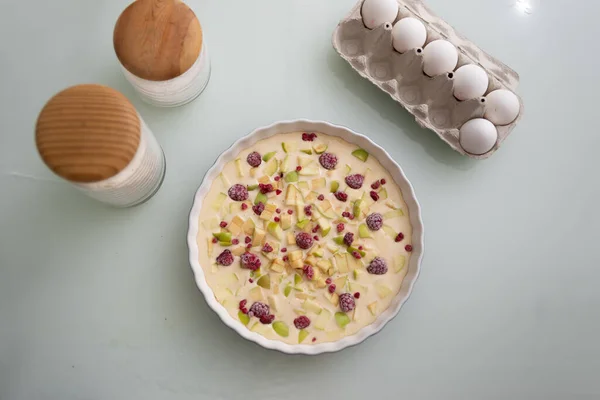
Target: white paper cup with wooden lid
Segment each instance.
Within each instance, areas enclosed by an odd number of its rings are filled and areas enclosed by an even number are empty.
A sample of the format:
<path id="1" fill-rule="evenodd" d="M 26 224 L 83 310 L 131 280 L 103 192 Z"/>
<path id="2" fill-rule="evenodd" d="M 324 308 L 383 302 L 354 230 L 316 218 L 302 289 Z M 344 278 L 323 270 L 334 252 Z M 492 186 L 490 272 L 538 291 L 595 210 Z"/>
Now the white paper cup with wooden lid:
<path id="1" fill-rule="evenodd" d="M 204 42 L 202 29 L 198 19 L 192 10 L 180 0 L 137 0 L 125 9 L 116 23 L 113 35 L 114 48 L 126 78 L 145 101 L 156 106 L 174 107 L 188 103 L 197 97 L 207 85 L 210 77 L 210 63 Z"/>
<path id="2" fill-rule="evenodd" d="M 36 125 L 36 146 L 43 161 L 54 173 L 68 181 L 89 196 L 112 206 L 127 207 L 143 203 L 155 194 L 161 186 L 165 173 L 166 165 L 163 151 L 153 135 L 133 106 L 124 95 L 114 89 L 100 85 L 86 84 L 70 87 L 60 92 L 50 99 L 40 113 Z"/>

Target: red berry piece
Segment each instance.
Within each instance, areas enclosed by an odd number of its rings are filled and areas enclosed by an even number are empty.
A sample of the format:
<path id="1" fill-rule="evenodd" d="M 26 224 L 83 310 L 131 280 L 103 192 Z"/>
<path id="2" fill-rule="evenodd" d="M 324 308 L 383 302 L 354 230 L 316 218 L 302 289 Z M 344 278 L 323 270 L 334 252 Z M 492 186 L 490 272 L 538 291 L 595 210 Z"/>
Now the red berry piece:
<path id="1" fill-rule="evenodd" d="M 312 141 L 317 138 L 316 132 L 315 134 L 314 132 L 309 134 L 311 141 Z"/>
<path id="2" fill-rule="evenodd" d="M 247 244 L 246 248 L 249 249 L 253 246 L 251 244 Z"/>
<path id="3" fill-rule="evenodd" d="M 269 244 L 267 243 L 266 242 L 262 249 L 263 252 L 268 253 L 273 251 L 273 247 Z"/>
<path id="4" fill-rule="evenodd" d="M 350 213 L 345 211 L 342 213 L 342 217 L 346 217 L 346 218 L 350 216 Z"/>
<path id="5" fill-rule="evenodd" d="M 274 189 L 272 184 L 265 184 L 259 183 L 259 189 L 262 194 L 265 194 L 273 191 Z"/>
<path id="6" fill-rule="evenodd" d="M 360 297 L 360 292 L 355 292 L 353 296 L 355 297 L 353 298 L 359 299 Z"/>
<path id="7" fill-rule="evenodd" d="M 334 169 L 336 166 L 338 161 L 337 156 L 331 153 L 322 153 L 319 158 L 319 162 L 324 169 L 330 170 Z"/>
<path id="8" fill-rule="evenodd" d="M 225 228 L 227 226 L 227 222 L 223 221 L 220 222 L 220 227 L 223 228 Z"/>
<path id="9" fill-rule="evenodd" d="M 346 202 L 348 198 L 348 195 L 346 193 L 342 192 L 336 192 L 334 195 L 339 201 Z"/>
<path id="10" fill-rule="evenodd" d="M 247 162 L 250 166 L 254 167 L 258 167 L 261 163 L 262 162 L 261 157 L 261 155 L 257 152 L 251 152 L 247 157 Z"/>
<path id="11" fill-rule="evenodd" d="M 230 187 L 228 191 L 228 195 L 232 200 L 237 201 L 244 201 L 248 199 L 248 192 L 247 188 L 243 185 L 239 184 L 235 184 Z"/>
<path id="12" fill-rule="evenodd" d="M 372 213 L 368 215 L 366 219 L 366 223 L 370 230 L 375 231 L 376 231 L 382 228 L 383 224 L 383 218 L 381 214 L 377 213 Z"/>
<path id="13" fill-rule="evenodd" d="M 281 252 L 285 253 L 286 251 L 287 253 L 287 248 L 283 247 L 285 248 L 281 248 Z"/>
<path id="14" fill-rule="evenodd" d="M 286 256 L 283 256 L 283 261 L 286 262 L 287 262 L 289 258 L 288 258 L 287 254 Z"/>
<path id="15" fill-rule="evenodd" d="M 249 278 L 249 282 L 252 283 L 255 281 L 251 278 Z"/>
<path id="16" fill-rule="evenodd" d="M 381 185 L 385 185 L 386 184 L 386 180 L 385 179 L 381 179 L 380 181 Z"/>
<path id="17" fill-rule="evenodd" d="M 316 234 L 313 238 L 315 241 L 319 241 L 319 238 Z"/>
<path id="18" fill-rule="evenodd" d="M 308 205 L 304 207 L 304 211 L 307 216 L 311 216 L 312 215 L 312 211 L 311 210 L 312 206 L 310 205 Z"/>
<path id="19" fill-rule="evenodd" d="M 296 172 L 297 170 L 298 172 L 302 170 L 302 166 L 297 166 L 296 168 Z"/>
<path id="20" fill-rule="evenodd" d="M 296 328 L 300 330 L 303 329 L 307 328 L 310 324 L 311 323 L 310 319 L 306 316 L 302 315 L 302 316 L 297 317 L 293 322 Z"/>
<path id="21" fill-rule="evenodd" d="M 270 324 L 274 321 L 275 317 L 273 314 L 271 314 L 269 315 L 260 317 L 260 322 L 263 324 Z"/>
<path id="22" fill-rule="evenodd" d="M 371 188 L 374 190 L 378 189 L 381 185 L 380 181 L 375 181 L 375 182 L 371 184 Z"/>
<path id="23" fill-rule="evenodd" d="M 304 265 L 303 270 L 308 280 L 312 280 L 314 277 L 314 270 L 312 266 L 308 265 Z"/>
<path id="24" fill-rule="evenodd" d="M 276 213 L 280 214 L 281 213 L 281 209 L 279 208 L 277 208 L 276 211 Z"/>
<path id="25" fill-rule="evenodd" d="M 367 272 L 371 274 L 378 275 L 382 275 L 386 273 L 387 273 L 388 269 L 387 263 L 384 258 L 379 257 L 375 257 L 367 268 Z"/>
<path id="26" fill-rule="evenodd" d="M 316 337 L 313 337 L 312 340 L 312 342 L 316 342 L 317 338 L 316 340 Z"/>
<path id="27" fill-rule="evenodd" d="M 338 225 L 337 223 L 336 229 L 338 233 L 341 233 L 345 228 L 344 224 L 343 223 L 339 223 Z"/>
<path id="28" fill-rule="evenodd" d="M 317 225 L 312 229 L 312 233 L 316 233 L 318 231 L 319 227 L 319 225 Z"/>
<path id="29" fill-rule="evenodd" d="M 241 312 L 244 314 L 248 314 L 248 309 L 244 307 L 245 308 L 241 308 Z"/>
<path id="30" fill-rule="evenodd" d="M 254 316 L 258 318 L 265 316 L 268 316 L 270 313 L 270 307 L 267 305 L 261 302 L 256 302 L 254 303 L 253 303 L 249 310 L 249 314 L 252 318 Z"/>
<path id="31" fill-rule="evenodd" d="M 413 247 L 409 244 L 405 246 L 405 249 L 407 252 L 411 252 L 413 248 L 411 248 Z"/>
<path id="32" fill-rule="evenodd" d="M 240 259 L 241 263 L 241 267 L 247 269 L 252 270 L 256 270 L 261 267 L 261 262 L 258 256 L 249 252 L 246 252 L 241 255 Z"/>
<path id="33" fill-rule="evenodd" d="M 358 248 L 359 250 L 363 250 L 363 246 L 361 244 Z"/>
<path id="34" fill-rule="evenodd" d="M 354 233 L 350 232 L 348 232 L 344 235 L 343 240 L 343 241 L 347 246 L 351 246 L 354 240 Z"/>
<path id="35" fill-rule="evenodd" d="M 280 179 L 280 177 L 279 176 L 275 176 L 274 179 L 275 181 L 279 181 Z"/>
<path id="36" fill-rule="evenodd" d="M 276 190 L 276 195 L 279 195 L 283 192 L 279 189 Z"/>
<path id="37" fill-rule="evenodd" d="M 352 174 L 354 175 L 350 175 L 346 176 L 345 181 L 348 186 L 354 189 L 359 189 L 362 187 L 364 180 L 364 176 L 359 174 Z"/>
<path id="38" fill-rule="evenodd" d="M 247 203 L 242 203 L 241 205 L 241 209 L 244 210 L 246 210 L 248 207 Z"/>
<path id="39" fill-rule="evenodd" d="M 336 285 L 334 284 L 330 284 L 328 288 L 329 293 L 334 293 L 336 288 Z"/>
<path id="40" fill-rule="evenodd" d="M 325 195 L 321 194 L 316 198 L 320 201 L 323 201 L 325 197 L 323 196 Z"/>
<path id="41" fill-rule="evenodd" d="M 240 301 L 239 304 L 239 308 L 241 309 L 245 307 L 247 303 L 247 301 L 248 300 L 244 299 Z"/>
<path id="42" fill-rule="evenodd" d="M 354 215 L 353 214 L 349 214 L 348 218 L 351 220 L 354 220 Z"/>
<path id="43" fill-rule="evenodd" d="M 370 196 L 373 200 L 374 201 L 378 201 L 379 199 L 379 195 L 374 191 L 370 191 Z"/>
<path id="44" fill-rule="evenodd" d="M 233 263 L 234 259 L 234 258 L 230 250 L 226 249 L 219 255 L 216 259 L 217 264 L 224 266 L 229 266 Z"/>
<path id="45" fill-rule="evenodd" d="M 326 282 L 327 285 L 331 284 L 332 280 L 331 278 L 327 278 L 325 282 Z"/>
<path id="46" fill-rule="evenodd" d="M 281 221 L 280 220 L 280 218 L 276 216 L 275 218 L 274 216 L 274 221 L 277 222 Z"/>
<path id="47" fill-rule="evenodd" d="M 212 241 L 212 243 L 216 243 L 219 241 L 215 238 L 213 238 Z"/>
<path id="48" fill-rule="evenodd" d="M 399 232 L 395 239 L 395 242 L 399 242 L 403 240 L 404 239 L 404 235 L 401 231 L 400 234 Z"/>
<path id="49" fill-rule="evenodd" d="M 293 214 L 293 210 L 289 209 L 288 208 L 287 212 L 290 216 L 291 215 Z"/>
<path id="50" fill-rule="evenodd" d="M 232 244 L 236 245 L 239 244 L 239 240 L 236 238 L 232 240 Z"/>
<path id="51" fill-rule="evenodd" d="M 302 140 L 305 141 L 309 141 L 310 139 L 309 134 L 307 133 L 302 133 Z"/>
<path id="52" fill-rule="evenodd" d="M 358 251 L 353 251 L 352 254 L 353 257 L 357 259 L 361 259 L 362 256 L 361 255 Z"/>
<path id="53" fill-rule="evenodd" d="M 248 244 L 253 240 L 248 236 L 246 236 L 244 241 L 245 241 L 246 244 Z"/>
<path id="54" fill-rule="evenodd" d="M 352 311 L 355 307 L 355 301 L 352 294 L 348 293 L 344 293 L 339 296 L 339 304 L 341 311 L 345 312 L 346 313 Z"/>
<path id="55" fill-rule="evenodd" d="M 307 249 L 311 247 L 313 243 L 313 239 L 308 233 L 304 232 L 301 232 L 296 235 L 296 244 L 302 249 Z"/>
<path id="56" fill-rule="evenodd" d="M 257 215 L 261 215 L 264 210 L 265 206 L 262 202 L 259 202 L 259 203 L 253 206 L 252 208 L 255 214 Z"/>

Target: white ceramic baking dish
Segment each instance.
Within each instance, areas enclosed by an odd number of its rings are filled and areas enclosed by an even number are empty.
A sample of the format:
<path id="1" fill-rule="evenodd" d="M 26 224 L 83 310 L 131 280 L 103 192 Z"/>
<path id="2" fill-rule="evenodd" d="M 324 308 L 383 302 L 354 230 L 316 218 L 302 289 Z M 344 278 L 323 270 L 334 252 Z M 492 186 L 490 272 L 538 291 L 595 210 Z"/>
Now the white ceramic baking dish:
<path id="1" fill-rule="evenodd" d="M 423 226 L 420 208 L 412 186 L 399 166 L 384 149 L 377 145 L 365 136 L 344 127 L 318 121 L 298 120 L 279 122 L 260 128 L 241 138 L 219 156 L 214 164 L 207 172 L 195 195 L 192 209 L 189 218 L 188 242 L 190 263 L 195 276 L 196 283 L 209 305 L 227 326 L 233 329 L 243 337 L 258 344 L 263 347 L 280 351 L 289 354 L 304 354 L 311 355 L 337 351 L 360 343 L 370 336 L 378 332 L 392 319 L 398 314 L 401 307 L 410 295 L 415 282 L 419 274 L 424 247 L 423 238 Z M 383 167 L 387 169 L 400 189 L 408 208 L 408 213 L 413 230 L 411 242 L 413 246 L 407 273 L 400 290 L 391 304 L 373 323 L 361 329 L 357 333 L 334 342 L 327 342 L 313 345 L 303 344 L 293 345 L 270 339 L 249 330 L 239 321 L 231 317 L 227 311 L 215 298 L 213 291 L 207 284 L 202 267 L 199 262 L 199 252 L 197 241 L 199 226 L 199 216 L 204 198 L 226 163 L 235 159 L 240 152 L 261 140 L 279 133 L 291 133 L 300 131 L 315 132 L 339 137 L 364 149 L 377 158 Z"/>

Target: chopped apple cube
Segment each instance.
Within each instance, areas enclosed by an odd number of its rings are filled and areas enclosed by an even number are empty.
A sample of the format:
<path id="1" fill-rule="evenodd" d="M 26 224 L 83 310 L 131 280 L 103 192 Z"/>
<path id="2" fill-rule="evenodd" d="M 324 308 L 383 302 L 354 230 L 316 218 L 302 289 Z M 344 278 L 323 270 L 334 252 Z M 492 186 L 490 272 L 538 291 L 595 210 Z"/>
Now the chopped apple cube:
<path id="1" fill-rule="evenodd" d="M 363 294 L 368 291 L 368 287 L 361 285 L 355 282 L 349 282 L 349 289 L 351 293 L 359 292 L 362 294 Z"/>
<path id="2" fill-rule="evenodd" d="M 270 268 L 271 270 L 275 272 L 281 273 L 283 272 L 285 268 L 285 264 L 282 259 L 278 258 L 275 258 L 272 262 Z"/>
<path id="3" fill-rule="evenodd" d="M 255 229 L 255 225 L 253 220 L 250 218 L 249 217 L 244 223 L 242 227 L 243 232 L 247 235 L 249 236 L 253 235 Z"/>
<path id="4" fill-rule="evenodd" d="M 290 252 L 289 256 L 289 260 L 291 261 L 300 260 L 302 257 L 302 252 L 301 250 L 298 250 Z"/>
<path id="5" fill-rule="evenodd" d="M 278 305 L 275 296 L 271 295 L 270 294 L 267 298 L 268 302 L 272 310 L 276 312 L 278 311 Z"/>
<path id="6" fill-rule="evenodd" d="M 244 314 L 241 310 L 239 311 L 238 312 L 238 317 L 240 321 L 243 325 L 248 325 L 249 321 L 250 321 L 250 317 L 246 314 Z"/>
<path id="7" fill-rule="evenodd" d="M 299 155 L 297 158 L 298 164 L 299 166 L 304 167 L 312 163 L 313 161 L 314 160 L 310 157 L 304 156 Z"/>
<path id="8" fill-rule="evenodd" d="M 403 255 L 399 255 L 395 257 L 394 258 L 394 268 L 396 273 L 398 273 L 402 271 L 404 269 L 406 261 L 406 257 Z"/>
<path id="9" fill-rule="evenodd" d="M 296 244 L 295 240 L 295 236 L 294 236 L 293 232 L 288 232 L 287 235 L 287 242 L 289 246 L 295 245 Z"/>
<path id="10" fill-rule="evenodd" d="M 286 213 L 284 214 L 282 214 L 280 218 L 281 222 L 281 226 L 283 230 L 286 230 L 290 228 L 292 224 L 292 216 Z"/>
<path id="11" fill-rule="evenodd" d="M 341 293 L 343 293 L 346 291 L 345 289 L 347 281 L 347 276 L 344 275 L 334 281 L 334 282 L 336 286 L 336 290 Z"/>
<path id="12" fill-rule="evenodd" d="M 298 334 L 298 344 L 302 343 L 306 338 L 307 337 L 309 336 L 309 332 L 303 329 L 304 330 L 300 330 Z"/>
<path id="13" fill-rule="evenodd" d="M 274 214 L 275 213 L 270 212 L 266 210 L 264 210 L 259 217 L 259 219 L 266 221 L 270 221 L 272 218 Z"/>
<path id="14" fill-rule="evenodd" d="M 246 250 L 245 247 L 241 246 L 239 246 L 231 250 L 231 251 L 234 256 L 241 256 L 245 251 Z"/>
<path id="15" fill-rule="evenodd" d="M 312 266 L 316 266 L 317 261 L 318 262 L 317 258 L 311 255 L 304 260 L 304 263 Z"/>
<path id="16" fill-rule="evenodd" d="M 283 293 L 284 293 L 285 298 L 286 297 L 288 297 L 291 292 L 293 288 L 292 286 L 288 284 L 285 288 Z"/>
<path id="17" fill-rule="evenodd" d="M 253 236 L 252 245 L 252 247 L 262 245 L 264 241 L 266 238 L 266 232 L 263 230 L 259 228 L 255 228 Z"/>
<path id="18" fill-rule="evenodd" d="M 287 153 L 291 153 L 297 150 L 297 143 L 295 142 L 283 142 L 282 145 L 282 149 Z"/>
<path id="19" fill-rule="evenodd" d="M 326 186 L 326 179 L 323 177 L 319 178 L 316 178 L 311 181 L 312 189 L 312 190 L 316 190 L 327 187 Z"/>
<path id="20" fill-rule="evenodd" d="M 319 218 L 317 221 L 321 231 L 322 236 L 325 237 L 327 236 L 331 229 L 331 225 L 329 221 L 327 219 L 323 218 Z"/>
<path id="21" fill-rule="evenodd" d="M 335 315 L 335 319 L 339 327 L 340 326 L 343 330 L 347 324 L 351 322 L 351 321 L 347 314 L 346 314 L 342 312 L 336 312 Z"/>
<path id="22" fill-rule="evenodd" d="M 309 186 L 307 181 L 300 181 L 298 184 L 298 188 L 302 190 L 307 191 L 309 190 Z"/>
<path id="23" fill-rule="evenodd" d="M 298 259 L 300 260 L 290 261 L 290 266 L 295 269 L 301 269 L 303 268 L 303 264 L 302 259 Z"/>
<path id="24" fill-rule="evenodd" d="M 384 232 L 391 238 L 394 239 L 396 238 L 397 234 L 394 229 L 389 226 L 384 224 L 383 227 Z"/>
<path id="25" fill-rule="evenodd" d="M 317 319 L 315 320 L 314 325 L 315 329 L 322 330 L 324 330 L 328 322 L 331 320 L 332 316 L 330 311 L 326 309 L 322 309 L 322 311 Z"/>
<path id="26" fill-rule="evenodd" d="M 341 273 L 347 273 L 348 271 L 348 265 L 345 253 L 336 253 L 334 256 L 336 262 L 337 270 Z"/>
<path id="27" fill-rule="evenodd" d="M 375 286 L 378 296 L 382 299 L 391 295 L 392 293 L 391 289 L 389 288 L 385 285 L 381 283 L 376 283 Z"/>
<path id="28" fill-rule="evenodd" d="M 350 153 L 355 157 L 364 162 L 366 162 L 368 158 L 369 154 L 367 151 L 361 148 L 359 148 L 355 150 Z"/>
<path id="29" fill-rule="evenodd" d="M 302 308 L 308 311 L 312 312 L 316 314 L 320 314 L 323 310 L 321 306 L 315 302 L 307 299 L 302 304 Z"/>
<path id="30" fill-rule="evenodd" d="M 305 201 L 309 203 L 312 203 L 317 199 L 318 193 L 312 191 L 305 197 Z"/>
<path id="31" fill-rule="evenodd" d="M 376 316 L 377 314 L 377 301 L 374 302 L 369 304 L 367 307 L 373 316 Z"/>
<path id="32" fill-rule="evenodd" d="M 335 306 L 337 307 L 339 303 L 339 295 L 336 293 L 327 293 L 329 292 L 325 293 L 325 297 Z"/>
<path id="33" fill-rule="evenodd" d="M 296 200 L 298 189 L 293 185 L 288 185 L 286 191 L 285 200 L 285 204 L 288 205 L 294 205 L 296 204 Z"/>
<path id="34" fill-rule="evenodd" d="M 297 171 L 294 170 L 294 171 L 287 172 L 284 177 L 284 180 L 288 183 L 296 182 L 299 180 L 299 176 Z"/>
<path id="35" fill-rule="evenodd" d="M 227 195 L 224 193 L 219 193 L 216 198 L 213 202 L 211 206 L 213 210 L 218 211 L 220 210 L 224 202 L 227 198 Z"/>
<path id="36" fill-rule="evenodd" d="M 266 164 L 264 168 L 264 173 L 270 176 L 277 172 L 278 166 L 278 162 L 276 158 L 271 158 Z"/>
<path id="37" fill-rule="evenodd" d="M 384 188 L 383 188 L 378 192 L 379 198 L 380 200 L 384 200 L 388 198 L 388 194 L 386 189 Z"/>
<path id="38" fill-rule="evenodd" d="M 219 219 L 216 217 L 212 217 L 208 219 L 203 221 L 202 224 L 207 230 L 212 230 L 218 226 L 219 226 Z"/>
<path id="39" fill-rule="evenodd" d="M 404 216 L 402 209 L 397 209 L 395 210 L 389 211 L 383 214 L 384 219 L 389 219 Z"/>
<path id="40" fill-rule="evenodd" d="M 279 321 L 275 321 L 272 325 L 273 330 L 279 335 L 283 337 L 285 337 L 289 336 L 289 330 L 288 326 L 285 322 Z"/>
<path id="41" fill-rule="evenodd" d="M 244 177 L 244 174 L 241 161 L 239 158 L 235 160 L 235 165 L 237 170 L 238 176 L 239 177 Z"/>
<path id="42" fill-rule="evenodd" d="M 219 176 L 225 188 L 228 189 L 230 188 L 231 184 L 227 177 L 222 173 Z"/>
<path id="43" fill-rule="evenodd" d="M 213 256 L 212 255 L 213 249 L 213 245 L 211 237 L 207 238 L 207 252 L 209 257 Z"/>
<path id="44" fill-rule="evenodd" d="M 301 176 L 306 176 L 319 175 L 319 167 L 316 165 L 309 165 L 304 167 L 297 173 Z"/>
<path id="45" fill-rule="evenodd" d="M 316 280 L 314 284 L 316 288 L 323 288 L 327 286 L 326 281 L 326 280 L 321 277 L 320 279 Z"/>
<path id="46" fill-rule="evenodd" d="M 279 166 L 279 170 L 281 173 L 285 173 L 288 172 L 290 165 L 289 155 L 288 157 L 286 154 L 286 156 Z"/>
<path id="47" fill-rule="evenodd" d="M 320 143 L 322 144 L 318 144 L 314 146 L 313 147 L 313 148 L 316 154 L 321 154 L 327 150 L 328 146 L 326 144 Z"/>
<path id="48" fill-rule="evenodd" d="M 276 212 L 277 206 L 277 205 L 272 203 L 268 203 L 266 204 L 265 205 L 265 210 L 269 211 L 270 212 Z"/>
<path id="49" fill-rule="evenodd" d="M 276 239 L 281 240 L 283 239 L 283 231 L 280 225 L 276 222 L 273 221 L 268 223 L 268 227 L 267 229 L 269 233 L 270 234 L 276 238 Z M 264 215 L 265 211 L 263 211 Z"/>
<path id="50" fill-rule="evenodd" d="M 308 294 L 310 293 L 300 292 L 296 292 L 295 296 L 296 296 L 297 299 L 305 300 L 309 299 L 310 300 L 314 300 L 316 297 L 313 295 Z"/>
<path id="51" fill-rule="evenodd" d="M 262 301 L 265 299 L 264 298 L 261 287 L 257 286 L 256 286 L 249 291 L 250 298 L 254 301 Z"/>
<path id="52" fill-rule="evenodd" d="M 372 238 L 372 236 L 366 224 L 365 225 L 364 223 L 359 225 L 359 237 L 362 238 Z"/>
<path id="53" fill-rule="evenodd" d="M 316 264 L 317 267 L 324 272 L 327 272 L 329 268 L 331 268 L 332 265 L 330 261 L 328 260 L 319 260 Z"/>

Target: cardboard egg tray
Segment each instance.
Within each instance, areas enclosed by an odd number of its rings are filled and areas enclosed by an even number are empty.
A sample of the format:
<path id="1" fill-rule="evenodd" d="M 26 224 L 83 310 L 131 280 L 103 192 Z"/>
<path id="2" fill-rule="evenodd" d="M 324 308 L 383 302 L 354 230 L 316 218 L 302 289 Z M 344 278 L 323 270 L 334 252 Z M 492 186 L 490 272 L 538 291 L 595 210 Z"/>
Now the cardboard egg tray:
<path id="1" fill-rule="evenodd" d="M 433 131 L 452 148 L 462 154 L 477 159 L 483 159 L 492 155 L 500 146 L 516 125 L 523 113 L 523 103 L 521 97 L 519 115 L 510 125 L 496 126 L 498 133 L 498 140 L 490 151 L 481 155 L 470 154 L 463 150 L 459 142 L 459 129 L 464 123 L 473 118 L 482 118 L 485 112 L 486 103 L 485 95 L 494 90 L 507 89 L 515 93 L 520 79 L 516 72 L 483 51 L 474 44 L 459 34 L 447 23 L 436 15 L 424 4 L 418 0 L 398 0 L 399 12 L 396 19 L 370 31 L 363 23 L 361 13 L 363 0 L 359 0 L 348 16 L 339 23 L 333 35 L 333 45 L 337 52 L 362 76 L 386 92 L 412 114 L 419 125 Z M 423 73 L 423 48 L 417 48 L 402 54 L 394 50 L 391 31 L 394 23 L 405 17 L 413 17 L 422 21 L 426 27 L 428 36 L 425 46 L 433 40 L 444 39 L 450 42 L 457 48 L 459 55 L 457 67 L 467 64 L 476 64 L 483 68 L 489 75 L 489 85 L 484 97 L 463 101 L 457 100 L 453 94 L 453 73 L 430 77 Z"/>

